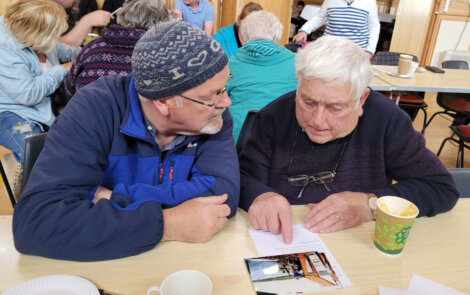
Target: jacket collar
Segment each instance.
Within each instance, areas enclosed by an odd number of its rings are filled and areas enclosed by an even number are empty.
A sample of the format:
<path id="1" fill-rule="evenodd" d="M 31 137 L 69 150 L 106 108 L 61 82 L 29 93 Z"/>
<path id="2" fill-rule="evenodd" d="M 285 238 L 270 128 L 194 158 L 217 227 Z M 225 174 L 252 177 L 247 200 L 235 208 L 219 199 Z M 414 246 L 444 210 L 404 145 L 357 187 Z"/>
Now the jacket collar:
<path id="1" fill-rule="evenodd" d="M 135 80 L 132 75 L 129 85 L 127 98 L 128 102 L 126 109 L 125 114 L 123 121 L 121 125 L 121 132 L 127 135 L 147 142 L 153 145 L 157 145 L 153 137 L 148 130 L 144 122 L 144 116 L 141 107 L 139 98 L 137 92 L 135 88 Z M 202 136 L 186 136 L 185 140 L 181 143 L 178 144 L 178 146 L 186 144 L 197 140 Z"/>

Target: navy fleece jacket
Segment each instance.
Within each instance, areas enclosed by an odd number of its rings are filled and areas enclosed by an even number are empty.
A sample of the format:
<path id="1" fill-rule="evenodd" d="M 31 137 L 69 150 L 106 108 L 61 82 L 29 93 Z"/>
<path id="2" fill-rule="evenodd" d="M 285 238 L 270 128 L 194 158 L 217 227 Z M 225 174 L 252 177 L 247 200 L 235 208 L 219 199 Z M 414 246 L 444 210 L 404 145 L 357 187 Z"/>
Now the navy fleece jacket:
<path id="1" fill-rule="evenodd" d="M 223 114 L 224 123 L 221 131 L 213 135 L 188 136 L 174 148 L 163 154 L 145 126 L 141 107 L 130 77 L 107 76 L 84 87 L 75 95 L 49 131 L 44 149 L 35 165 L 25 190 L 15 209 L 13 221 L 14 244 L 19 252 L 59 259 L 86 261 L 113 259 L 137 254 L 151 249 L 161 241 L 163 233 L 162 209 L 196 197 L 228 194 L 227 203 L 232 211 L 230 217 L 236 213 L 239 197 L 239 169 L 232 133 L 232 120 L 228 111 Z M 112 190 L 111 200 L 101 200 L 94 205 L 92 201 L 98 185 Z"/>

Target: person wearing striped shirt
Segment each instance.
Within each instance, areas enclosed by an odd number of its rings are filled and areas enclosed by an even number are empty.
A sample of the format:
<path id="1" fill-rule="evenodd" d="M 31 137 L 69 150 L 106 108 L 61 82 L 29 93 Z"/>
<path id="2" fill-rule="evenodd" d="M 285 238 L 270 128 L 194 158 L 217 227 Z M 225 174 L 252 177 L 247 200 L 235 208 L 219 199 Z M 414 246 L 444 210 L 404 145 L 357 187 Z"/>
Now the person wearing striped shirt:
<path id="1" fill-rule="evenodd" d="M 321 8 L 308 22 L 303 25 L 298 34 L 294 36 L 293 40 L 297 43 L 301 43 L 306 41 L 307 35 L 316 30 L 326 23 L 325 35 L 343 36 L 353 41 L 365 50 L 371 58 L 375 52 L 380 30 L 380 24 L 377 11 L 377 5 L 375 0 L 325 0 Z"/>

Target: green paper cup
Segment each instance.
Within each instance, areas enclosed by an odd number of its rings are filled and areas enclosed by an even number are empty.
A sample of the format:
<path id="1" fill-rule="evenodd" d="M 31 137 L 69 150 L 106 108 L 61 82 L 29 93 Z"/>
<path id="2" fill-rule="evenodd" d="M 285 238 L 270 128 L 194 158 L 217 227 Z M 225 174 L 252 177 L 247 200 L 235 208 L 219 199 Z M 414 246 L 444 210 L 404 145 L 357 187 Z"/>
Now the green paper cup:
<path id="1" fill-rule="evenodd" d="M 377 199 L 377 207 L 374 242 L 375 246 L 381 251 L 387 254 L 395 255 L 401 253 L 405 243 L 409 235 L 410 231 L 419 212 L 417 206 L 408 200 L 399 197 L 389 196 L 385 196 Z"/>
<path id="2" fill-rule="evenodd" d="M 84 44 L 85 45 L 89 43 L 91 41 L 99 37 L 100 37 L 100 35 L 93 33 L 88 33 L 88 34 L 85 39 Z"/>

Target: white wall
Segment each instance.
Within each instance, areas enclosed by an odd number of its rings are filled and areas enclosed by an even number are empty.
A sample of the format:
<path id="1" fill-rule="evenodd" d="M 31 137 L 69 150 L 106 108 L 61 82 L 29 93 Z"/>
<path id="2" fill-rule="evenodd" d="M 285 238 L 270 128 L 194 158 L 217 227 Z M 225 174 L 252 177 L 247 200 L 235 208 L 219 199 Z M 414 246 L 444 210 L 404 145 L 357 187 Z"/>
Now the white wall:
<path id="1" fill-rule="evenodd" d="M 440 26 L 431 62 L 431 65 L 440 67 L 445 50 L 450 49 L 462 50 L 468 52 L 469 58 L 470 60 L 470 53 L 469 49 L 470 43 L 470 22 L 468 22 L 466 28 L 465 27 L 466 22 L 462 21 L 456 21 L 442 20 Z M 458 47 L 456 47 L 459 40 L 461 33 L 463 38 L 459 42 Z M 462 35 L 464 28 L 465 30 Z"/>

